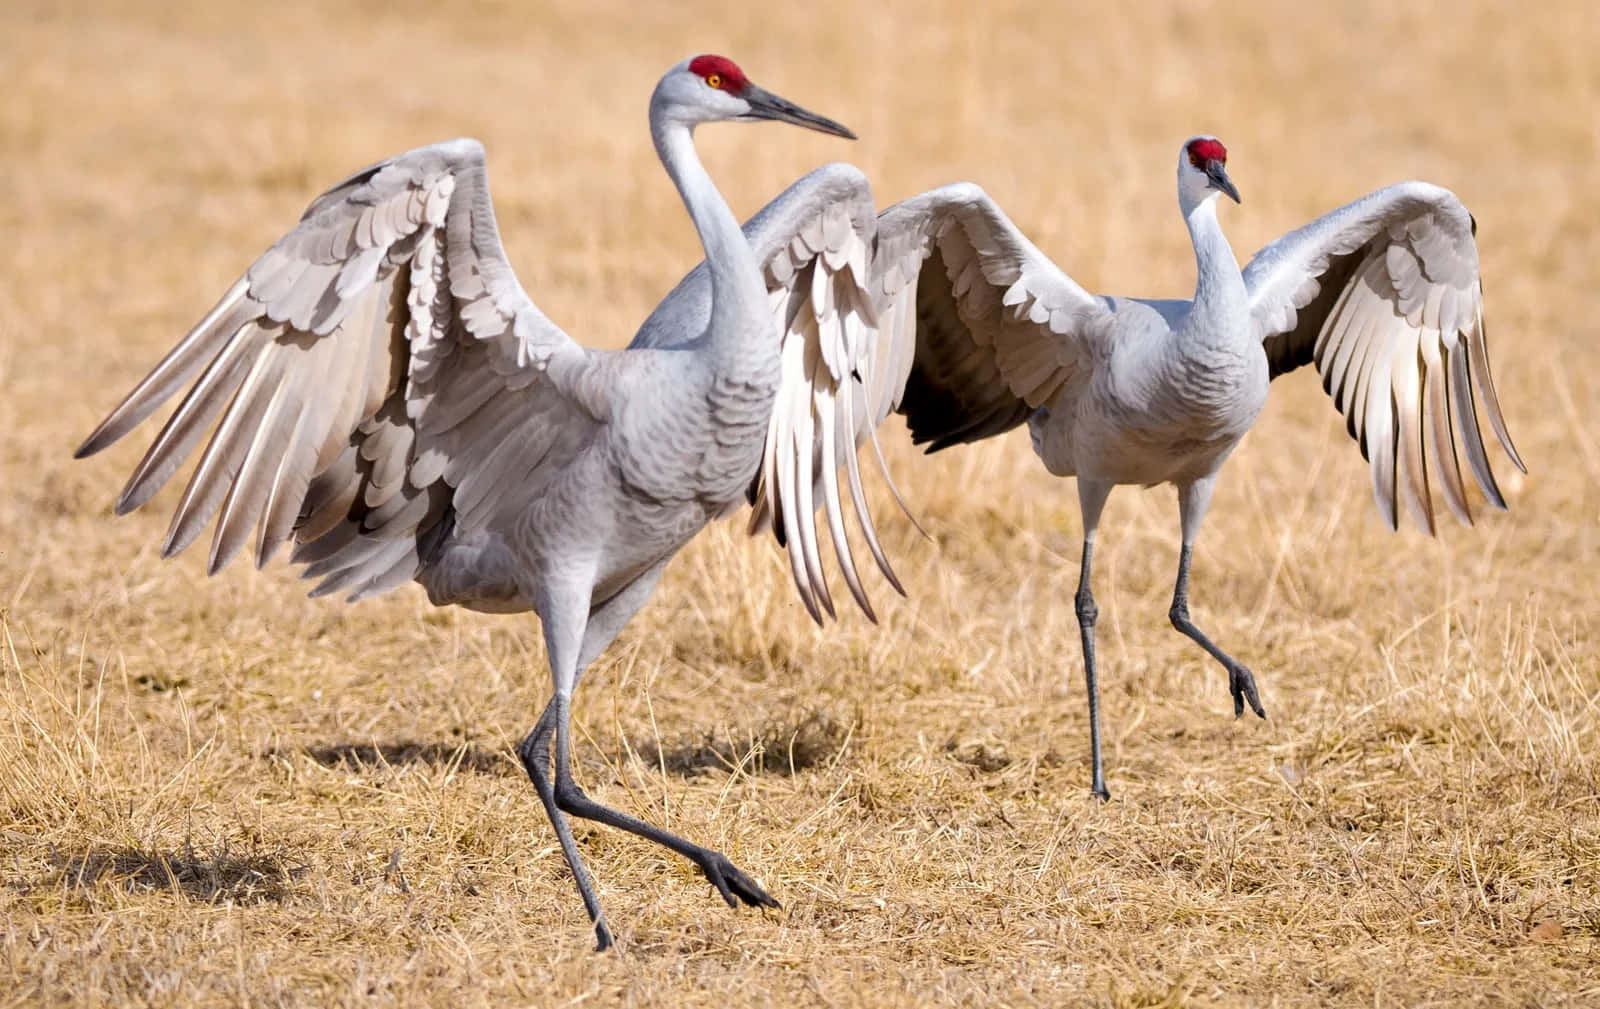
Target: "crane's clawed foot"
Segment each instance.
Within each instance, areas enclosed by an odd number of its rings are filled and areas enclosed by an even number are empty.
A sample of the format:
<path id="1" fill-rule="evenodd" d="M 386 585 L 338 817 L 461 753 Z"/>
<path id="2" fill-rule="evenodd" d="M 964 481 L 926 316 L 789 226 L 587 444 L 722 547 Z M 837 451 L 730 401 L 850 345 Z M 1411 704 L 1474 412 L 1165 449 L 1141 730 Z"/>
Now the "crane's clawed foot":
<path id="1" fill-rule="evenodd" d="M 604 952 L 613 946 L 613 936 L 603 916 L 594 922 L 596 941 L 595 953 Z"/>
<path id="2" fill-rule="evenodd" d="M 721 853 L 703 849 L 703 854 L 693 860 L 730 907 L 737 907 L 740 900 L 751 906 L 781 909 L 781 904 L 767 893 Z"/>
<path id="3" fill-rule="evenodd" d="M 1234 701 L 1236 718 L 1242 715 L 1246 701 L 1254 713 L 1262 718 L 1266 718 L 1253 677 L 1248 668 L 1236 662 L 1229 662 L 1227 666 L 1230 690 Z"/>

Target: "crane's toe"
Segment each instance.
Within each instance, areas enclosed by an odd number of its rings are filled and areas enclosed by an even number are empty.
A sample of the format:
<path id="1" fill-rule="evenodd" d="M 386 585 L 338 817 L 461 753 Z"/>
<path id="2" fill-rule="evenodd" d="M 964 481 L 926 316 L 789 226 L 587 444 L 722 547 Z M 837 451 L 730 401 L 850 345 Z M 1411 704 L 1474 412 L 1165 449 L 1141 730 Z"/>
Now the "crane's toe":
<path id="1" fill-rule="evenodd" d="M 613 946 L 613 936 L 605 920 L 602 917 L 594 922 L 596 941 L 595 952 L 604 952 Z"/>
<path id="2" fill-rule="evenodd" d="M 707 850 L 697 862 L 700 869 L 730 907 L 737 907 L 739 900 L 751 906 L 781 909 L 781 904 L 769 895 L 742 871 L 735 866 L 721 853 Z"/>
<path id="3" fill-rule="evenodd" d="M 1234 701 L 1236 717 L 1242 716 L 1246 701 L 1257 716 L 1266 718 L 1252 674 L 1248 668 L 1239 663 L 1229 663 L 1228 668 L 1230 689 Z"/>

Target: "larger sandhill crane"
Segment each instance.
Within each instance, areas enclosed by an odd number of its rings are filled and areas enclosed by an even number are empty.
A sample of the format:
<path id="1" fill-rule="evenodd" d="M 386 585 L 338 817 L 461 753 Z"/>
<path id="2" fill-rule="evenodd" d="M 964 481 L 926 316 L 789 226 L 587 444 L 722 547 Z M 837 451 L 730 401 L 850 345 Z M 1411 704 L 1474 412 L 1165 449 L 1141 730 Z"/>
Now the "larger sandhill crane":
<path id="1" fill-rule="evenodd" d="M 570 768 L 570 701 L 582 672 L 647 600 L 669 559 L 711 519 L 739 507 L 759 466 L 780 385 L 781 357 L 819 339 L 847 374 L 869 373 L 862 227 L 870 227 L 874 209 L 858 172 L 817 190 L 753 250 L 696 156 L 691 132 L 708 121 L 778 120 L 849 138 L 849 130 L 765 92 L 725 58 L 705 54 L 672 67 L 653 90 L 648 116 L 656 149 L 698 232 L 709 264 L 707 295 L 684 313 L 670 296 L 625 352 L 593 351 L 571 341 L 525 295 L 506 260 L 489 198 L 483 149 L 464 139 L 415 150 L 365 169 L 313 201 L 296 227 L 272 246 L 78 449 L 81 458 L 121 438 L 192 378 L 200 376 L 153 443 L 116 503 L 119 515 L 145 504 L 216 424 L 174 516 L 162 554 L 180 552 L 220 513 L 208 563 L 214 573 L 254 535 L 258 566 L 292 536 L 293 559 L 322 581 L 314 593 L 345 592 L 358 599 L 417 579 L 434 602 L 496 612 L 535 611 L 542 622 L 555 692 L 518 752 L 557 834 L 603 950 L 613 939 L 568 825 L 567 814 L 597 820 L 663 844 L 694 862 L 730 905 L 776 906 L 776 901 L 726 857 L 591 800 L 575 783 Z M 799 330 L 762 280 L 774 268 L 814 280 L 818 310 Z"/>
<path id="2" fill-rule="evenodd" d="M 1257 418 L 1272 378 L 1313 363 L 1370 465 L 1377 506 L 1392 529 L 1400 496 L 1430 534 L 1434 526 L 1426 469 L 1426 436 L 1446 503 L 1468 525 L 1472 518 L 1456 459 L 1459 448 L 1489 503 L 1504 508 L 1478 425 L 1475 396 L 1512 462 L 1524 469 L 1506 429 L 1489 371 L 1473 220 L 1453 193 L 1414 181 L 1380 189 L 1272 242 L 1241 271 L 1217 222 L 1217 197 L 1240 198 L 1226 172 L 1226 150 L 1213 136 L 1186 141 L 1178 159 L 1178 202 L 1193 241 L 1198 275 L 1192 301 L 1091 296 L 1048 260 L 976 185 L 956 183 L 884 210 L 873 225 L 870 285 L 881 327 L 873 366 L 863 375 L 864 406 L 816 384 L 785 383 L 796 394 L 815 389 L 814 403 L 779 403 L 754 516 L 786 539 L 801 595 L 826 597 L 810 500 L 793 496 L 791 475 L 851 449 L 825 437 L 830 425 L 858 432 L 898 407 L 915 439 L 934 450 L 999 434 L 1028 421 L 1035 451 L 1052 474 L 1076 477 L 1085 536 L 1076 602 L 1088 695 L 1094 795 L 1105 799 L 1096 674 L 1091 562 L 1098 520 L 1113 486 L 1172 483 L 1178 490 L 1182 543 L 1169 620 L 1225 666 L 1235 709 L 1265 715 L 1250 671 L 1210 641 L 1189 619 L 1188 582 L 1194 542 L 1223 462 Z M 833 165 L 796 184 L 745 228 L 753 241 L 838 172 Z M 822 466 L 822 496 L 833 541 L 847 576 L 851 570 L 831 465 Z M 768 275 L 769 287 L 806 300 L 806 280 Z M 820 367 L 795 355 L 785 360 L 796 371 Z M 699 303 L 708 296 L 699 271 Z"/>

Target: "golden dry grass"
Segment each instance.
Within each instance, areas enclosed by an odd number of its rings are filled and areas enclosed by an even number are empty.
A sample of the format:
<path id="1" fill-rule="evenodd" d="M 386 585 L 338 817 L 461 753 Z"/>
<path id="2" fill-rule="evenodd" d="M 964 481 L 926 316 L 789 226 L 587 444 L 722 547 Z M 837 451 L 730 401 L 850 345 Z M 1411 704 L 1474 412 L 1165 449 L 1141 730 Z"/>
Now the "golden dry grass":
<path id="1" fill-rule="evenodd" d="M 1593 1005 L 1600 996 L 1600 625 L 1600 379 L 1594 328 L 1600 31 L 1590 5 L 1162 3 L 1046 8 L 1014 3 L 574 4 L 88 4 L 11 0 L 0 22 L 0 821 L 0 1005 L 1118 1005 Z M 976 179 L 1092 290 L 1184 294 L 1193 269 L 1170 189 L 1175 144 L 1200 129 L 1227 139 L 1245 204 L 1224 214 L 1239 253 L 1378 184 L 1418 176 L 1452 186 L 1477 213 L 1500 387 L 1532 476 L 1512 482 L 1514 511 L 1429 538 L 1381 528 L 1358 457 L 1311 375 L 1285 380 L 1227 472 L 1198 552 L 1196 618 L 1256 669 L 1272 719 L 1233 721 L 1221 671 L 1165 625 L 1177 530 L 1170 491 L 1119 491 L 1107 512 L 1098 569 L 1112 804 L 1089 800 L 1079 652 L 1070 608 L 1079 530 L 1072 486 L 1044 475 L 1021 435 L 923 460 L 890 431 L 891 460 L 936 544 L 886 520 L 911 600 L 882 599 L 883 625 L 810 626 L 773 548 L 723 525 L 700 537 L 579 693 L 580 775 L 599 797 L 727 851 L 786 903 L 781 916 L 729 912 L 680 860 L 616 832 L 578 827 L 622 950 L 593 957 L 587 923 L 534 796 L 509 754 L 549 689 L 535 623 L 430 609 L 415 589 L 353 608 L 310 600 L 285 565 L 203 579 L 199 557 L 156 564 L 161 509 L 112 522 L 107 506 L 141 445 L 71 464 L 74 443 L 319 189 L 378 156 L 461 133 L 489 144 L 502 225 L 523 283 L 550 315 L 587 341 L 617 345 L 699 253 L 643 127 L 646 93 L 664 66 L 695 50 L 726 50 L 765 84 L 858 130 L 855 146 L 779 127 L 707 129 L 701 150 L 741 214 L 820 161 L 847 157 L 867 170 L 883 203 L 959 178 Z"/>

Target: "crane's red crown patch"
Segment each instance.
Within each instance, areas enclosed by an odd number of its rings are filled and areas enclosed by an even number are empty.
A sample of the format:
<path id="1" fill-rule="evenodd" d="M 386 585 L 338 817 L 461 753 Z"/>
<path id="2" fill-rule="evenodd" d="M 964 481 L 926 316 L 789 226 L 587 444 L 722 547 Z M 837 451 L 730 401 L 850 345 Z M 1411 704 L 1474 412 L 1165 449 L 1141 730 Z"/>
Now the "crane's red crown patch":
<path id="1" fill-rule="evenodd" d="M 1190 163 L 1197 168 L 1203 168 L 1206 162 L 1214 160 L 1225 164 L 1227 159 L 1227 150 L 1220 141 L 1210 138 L 1202 138 L 1190 142 L 1187 146 Z"/>
<path id="2" fill-rule="evenodd" d="M 726 57 L 710 54 L 696 56 L 689 64 L 689 70 L 705 79 L 708 84 L 736 96 L 743 92 L 750 82 L 738 65 Z"/>

